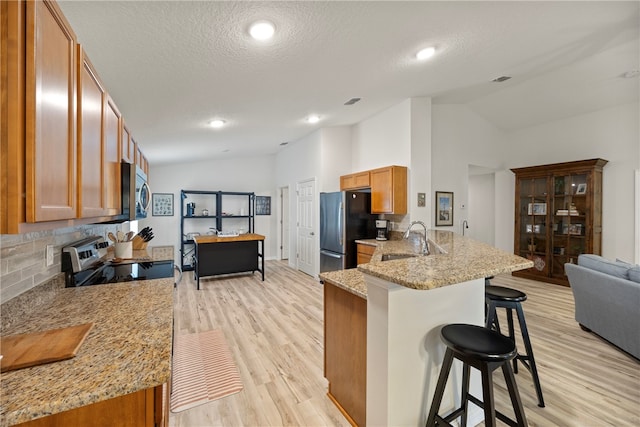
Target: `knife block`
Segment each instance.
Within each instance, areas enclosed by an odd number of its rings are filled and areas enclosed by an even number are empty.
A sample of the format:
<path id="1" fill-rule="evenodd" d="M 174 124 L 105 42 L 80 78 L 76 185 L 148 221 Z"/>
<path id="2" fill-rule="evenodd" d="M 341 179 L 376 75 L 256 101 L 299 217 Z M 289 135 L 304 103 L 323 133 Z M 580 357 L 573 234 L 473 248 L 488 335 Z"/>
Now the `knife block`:
<path id="1" fill-rule="evenodd" d="M 147 245 L 148 242 L 144 241 L 140 236 L 136 235 L 137 236 L 134 236 L 132 240 L 133 248 L 135 250 L 139 250 L 146 249 Z"/>

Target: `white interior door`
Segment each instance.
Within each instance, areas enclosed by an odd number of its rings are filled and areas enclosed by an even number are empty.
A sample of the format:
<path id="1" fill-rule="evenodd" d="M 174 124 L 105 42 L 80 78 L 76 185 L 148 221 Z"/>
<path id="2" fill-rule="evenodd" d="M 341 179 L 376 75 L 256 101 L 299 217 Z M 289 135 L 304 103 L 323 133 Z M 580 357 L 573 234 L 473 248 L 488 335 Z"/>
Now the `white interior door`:
<path id="1" fill-rule="evenodd" d="M 315 227 L 316 229 L 315 184 L 315 179 L 305 181 L 301 181 L 297 185 L 297 268 L 301 271 L 315 277 L 315 270 L 314 265 L 317 257 L 316 250 Z"/>
<path id="2" fill-rule="evenodd" d="M 281 214 L 279 223 L 280 229 L 280 257 L 283 261 L 289 259 L 289 237 L 290 233 L 289 214 L 289 187 L 282 187 L 280 190 L 280 198 L 281 202 L 280 211 Z"/>

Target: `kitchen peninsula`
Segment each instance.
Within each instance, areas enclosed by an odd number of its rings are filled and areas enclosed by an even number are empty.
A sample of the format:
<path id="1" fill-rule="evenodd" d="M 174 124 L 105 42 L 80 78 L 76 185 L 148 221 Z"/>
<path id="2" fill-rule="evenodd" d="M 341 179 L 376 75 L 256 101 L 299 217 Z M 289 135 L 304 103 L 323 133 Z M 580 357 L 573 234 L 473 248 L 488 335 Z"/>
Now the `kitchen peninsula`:
<path id="1" fill-rule="evenodd" d="M 352 422 L 358 425 L 396 425 L 415 426 L 424 425 L 444 354 L 444 348 L 439 335 L 440 328 L 447 323 L 468 323 L 480 325 L 484 324 L 484 277 L 532 267 L 531 261 L 451 232 L 434 230 L 427 232 L 432 255 L 416 256 L 419 245 L 415 240 L 362 241 L 377 246 L 369 264 L 359 264 L 358 268 L 320 274 L 325 286 L 325 375 L 329 382 L 329 396 Z M 479 422 L 482 418 L 482 412 L 471 404 L 469 420 Z M 443 400 L 442 410 L 455 407 L 454 398 L 450 395 Z M 471 392 L 481 396 L 479 381 L 472 375 Z M 455 369 L 450 378 L 458 391 L 461 375 Z M 409 256 L 403 259 L 385 260 L 390 257 Z"/>
<path id="2" fill-rule="evenodd" d="M 65 288 L 63 274 L 49 282 L 28 291 L 2 305 L 2 336 L 42 331 L 89 323 L 94 325 L 75 356 L 70 359 L 3 373 L 0 382 L 3 393 L 0 397 L 0 427 L 23 423 L 29 426 L 51 425 L 56 422 L 60 425 L 136 425 L 144 426 L 168 425 L 168 384 L 170 379 L 173 330 L 173 306 L 174 278 L 158 279 L 72 288 Z M 149 249 L 149 257 L 154 260 L 173 258 L 173 251 Z"/>

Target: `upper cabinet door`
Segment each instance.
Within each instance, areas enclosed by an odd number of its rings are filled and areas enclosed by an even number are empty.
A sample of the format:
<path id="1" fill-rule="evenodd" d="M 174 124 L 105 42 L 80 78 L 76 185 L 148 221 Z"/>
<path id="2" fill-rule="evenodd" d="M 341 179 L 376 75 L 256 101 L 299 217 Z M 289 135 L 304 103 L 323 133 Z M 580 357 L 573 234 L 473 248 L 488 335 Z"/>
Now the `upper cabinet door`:
<path id="1" fill-rule="evenodd" d="M 389 214 L 407 214 L 407 168 L 400 166 L 390 166 L 369 171 L 371 190 L 371 212 L 374 214 L 388 213 Z"/>
<path id="2" fill-rule="evenodd" d="M 123 119 L 122 130 L 122 160 L 128 163 L 133 164 L 135 161 L 135 149 L 136 151 L 135 143 L 127 126 Z"/>
<path id="3" fill-rule="evenodd" d="M 104 164 L 105 170 L 104 177 L 106 192 L 106 207 L 109 215 L 116 215 L 120 213 L 121 209 L 121 199 L 120 195 L 121 183 L 121 177 L 120 152 L 122 132 L 122 121 L 120 112 L 112 99 L 107 94 L 107 99 L 105 105 L 104 133 L 105 137 L 105 159 Z M 117 189 L 115 191 L 108 189 Z"/>
<path id="4" fill-rule="evenodd" d="M 78 180 L 79 202 L 80 211 L 78 216 L 83 218 L 107 215 L 104 179 L 104 138 L 103 131 L 104 109 L 106 98 L 106 92 L 93 67 L 80 46 L 78 46 L 79 69 L 78 74 Z"/>
<path id="5" fill-rule="evenodd" d="M 49 1 L 28 1 L 26 5 L 26 81 L 25 116 L 26 221 L 33 222 L 72 219 L 76 217 L 76 77 L 76 37 L 56 4 Z"/>

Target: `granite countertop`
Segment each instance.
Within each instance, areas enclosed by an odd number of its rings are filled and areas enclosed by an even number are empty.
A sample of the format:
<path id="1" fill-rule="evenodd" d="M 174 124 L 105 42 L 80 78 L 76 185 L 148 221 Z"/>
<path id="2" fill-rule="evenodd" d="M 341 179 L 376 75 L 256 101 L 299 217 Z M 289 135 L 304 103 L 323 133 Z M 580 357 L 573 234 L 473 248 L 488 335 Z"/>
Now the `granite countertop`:
<path id="1" fill-rule="evenodd" d="M 2 336 L 41 331 L 93 322 L 94 325 L 74 358 L 61 361 L 3 373 L 0 379 L 0 426 L 7 426 L 79 407 L 167 383 L 170 379 L 173 330 L 173 308 L 174 278 L 159 279 L 74 288 L 64 288 L 64 275 L 59 275 L 51 281 L 30 290 L 2 304 Z M 158 253 L 154 260 L 166 259 Z"/>
<path id="2" fill-rule="evenodd" d="M 366 288 L 363 274 L 368 274 L 412 289 L 427 290 L 532 267 L 534 262 L 450 231 L 428 230 L 428 236 L 432 254 L 427 256 L 419 256 L 395 260 L 381 261 L 383 254 L 419 254 L 420 240 L 414 232 L 408 240 L 399 240 L 377 241 L 373 239 L 360 240 L 356 243 L 376 245 L 377 247 L 369 263 L 360 265 L 355 269 L 323 273 L 319 275 L 322 279 L 366 299 Z"/>

